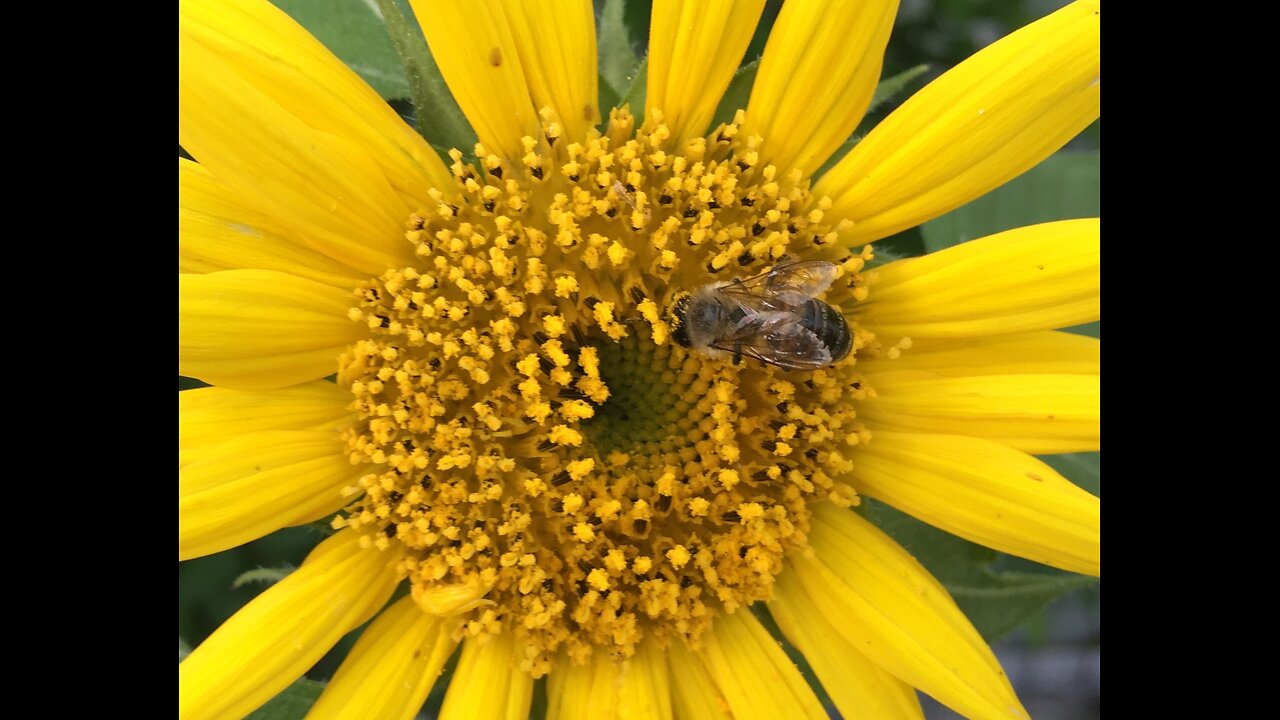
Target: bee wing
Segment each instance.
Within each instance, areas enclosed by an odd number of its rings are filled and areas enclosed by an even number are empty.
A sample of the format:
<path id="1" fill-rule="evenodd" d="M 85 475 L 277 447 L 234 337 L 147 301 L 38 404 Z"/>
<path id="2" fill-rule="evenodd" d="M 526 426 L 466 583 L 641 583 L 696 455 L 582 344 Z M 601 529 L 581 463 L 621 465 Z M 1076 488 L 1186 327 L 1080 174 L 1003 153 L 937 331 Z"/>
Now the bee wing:
<path id="1" fill-rule="evenodd" d="M 722 341 L 726 343 L 735 343 L 754 342 L 754 339 L 779 331 L 783 328 L 798 322 L 798 318 L 793 312 L 774 310 L 767 308 L 751 308 L 745 305 L 743 307 L 749 311 L 730 332 L 726 333 Z"/>
<path id="2" fill-rule="evenodd" d="M 772 324 L 763 323 L 746 329 L 752 332 L 743 332 L 739 336 L 716 342 L 712 347 L 731 353 L 744 355 L 785 369 L 800 370 L 811 370 L 821 368 L 831 364 L 832 358 L 829 350 L 816 334 L 799 324 L 794 315 L 787 313 L 767 313 L 778 316 Z"/>
<path id="3" fill-rule="evenodd" d="M 787 292 L 799 293 L 806 299 L 816 297 L 829 287 L 838 274 L 838 267 L 831 262 L 818 260 L 776 265 L 771 271 L 747 279 L 735 281 L 719 288 L 720 291 L 732 295 L 753 295 L 765 297 L 774 297 Z"/>

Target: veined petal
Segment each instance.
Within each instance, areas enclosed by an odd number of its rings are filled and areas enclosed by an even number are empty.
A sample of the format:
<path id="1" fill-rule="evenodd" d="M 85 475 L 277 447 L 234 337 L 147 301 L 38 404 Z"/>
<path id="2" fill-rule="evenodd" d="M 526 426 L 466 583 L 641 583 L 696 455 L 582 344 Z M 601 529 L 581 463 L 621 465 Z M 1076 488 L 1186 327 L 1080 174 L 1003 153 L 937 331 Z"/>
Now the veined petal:
<path id="1" fill-rule="evenodd" d="M 878 275 L 868 300 L 855 308 L 860 322 L 881 337 L 957 337 L 1018 332 L 1065 327 L 1093 321 L 1100 318 L 1100 222 L 1095 218 L 1038 224 L 984 237 L 920 257 L 895 261 L 873 271 Z"/>
<path id="2" fill-rule="evenodd" d="M 972 436 L 994 440 L 1030 453 L 1054 453 L 1098 450 L 1100 441 L 1100 376 L 1094 375 L 1038 374 L 931 377 L 915 372 L 887 372 L 864 376 L 877 395 L 860 406 L 860 415 L 874 429 L 908 430 Z"/>
<path id="3" fill-rule="evenodd" d="M 651 642 L 642 642 L 632 657 L 618 662 L 603 651 L 594 652 L 585 665 L 579 665 L 563 657 L 548 678 L 548 719 L 553 720 L 672 720 L 671 688 L 665 651 Z"/>
<path id="4" fill-rule="evenodd" d="M 923 712 L 915 690 L 868 659 L 820 614 L 814 612 L 799 583 L 776 583 L 774 596 L 768 603 L 769 610 L 785 636 L 804 656 L 843 716 L 850 719 L 861 718 L 891 720 L 897 718 L 923 720 Z"/>
<path id="5" fill-rule="evenodd" d="M 809 718 L 824 719 L 829 717 L 817 697 L 781 647 L 746 609 L 718 616 L 711 631 L 703 636 L 704 648 L 698 653 L 736 720 L 770 720 L 774 718 Z"/>
<path id="6" fill-rule="evenodd" d="M 371 88 L 284 13 L 263 0 L 206 1 L 189 0 L 180 4 L 179 143 L 215 176 L 232 187 L 264 215 L 277 219 L 316 249 L 366 274 L 379 274 L 390 264 L 412 258 L 411 246 L 404 240 L 405 222 L 429 187 L 452 187 L 451 175 L 432 150 Z"/>
<path id="7" fill-rule="evenodd" d="M 592 3 L 588 0 L 558 0 L 554 2 L 527 2 L 520 0 L 504 0 L 503 4 L 524 72 L 528 91 L 536 108 L 550 107 L 555 108 L 569 142 L 581 142 L 586 136 L 588 129 L 599 122 L 596 32 Z"/>
<path id="8" fill-rule="evenodd" d="M 651 642 L 642 642 L 637 648 L 636 654 L 622 664 L 621 686 L 618 690 L 619 696 L 619 720 L 672 720 L 671 685 L 665 651 Z"/>
<path id="9" fill-rule="evenodd" d="M 364 278 L 361 273 L 311 248 L 291 235 L 270 218 L 256 211 L 228 185 L 219 181 L 201 165 L 179 157 L 179 272 L 206 273 L 229 269 L 250 268 L 278 270 L 342 288 L 352 289 Z"/>
<path id="10" fill-rule="evenodd" d="M 470 639 L 463 643 L 460 659 L 445 696 L 444 703 L 439 716 L 440 720 L 470 720 L 475 717 L 497 720 L 525 720 L 528 716 L 532 698 L 533 682 L 531 675 L 518 667 L 520 649 L 516 644 L 513 633 L 504 632 L 486 639 Z"/>
<path id="11" fill-rule="evenodd" d="M 286 431 L 262 431 L 228 440 L 197 457 L 195 461 L 179 470 L 179 561 L 203 556 L 243 544 L 280 528 L 310 522 L 336 512 L 351 501 L 341 490 L 356 484 L 362 470 L 349 462 L 344 444 L 336 432 Z"/>
<path id="12" fill-rule="evenodd" d="M 727 0 L 711 3 L 694 0 L 657 0 L 652 8 L 646 91 L 646 121 L 652 109 L 659 109 L 677 147 L 688 139 L 705 133 L 722 96 L 747 49 L 764 6 L 764 0 Z"/>
<path id="13" fill-rule="evenodd" d="M 337 371 L 337 359 L 343 348 L 360 337 L 362 327 L 348 319 L 346 313 L 353 304 L 350 294 L 321 283 L 280 272 L 265 270 L 230 270 L 202 275 L 179 274 L 179 373 L 217 385 L 244 390 L 274 389 L 317 379 Z"/>
<path id="14" fill-rule="evenodd" d="M 367 621 L 386 603 L 398 581 L 394 570 L 379 552 L 360 548 L 358 534 L 344 529 L 322 542 L 298 569 L 254 599 L 224 623 L 179 665 L 179 716 L 184 720 L 245 716 L 293 682 L 324 655 L 343 635 Z"/>
<path id="15" fill-rule="evenodd" d="M 830 626 L 877 665 L 967 717 L 982 720 L 998 718 L 1028 718 L 994 655 L 943 587 L 913 557 L 872 524 L 851 511 L 823 503 L 815 505 L 810 540 L 816 555 L 795 554 L 788 559 L 788 569 L 779 576 L 779 583 L 789 583 L 793 597 L 807 597 L 808 611 L 822 615 Z"/>
<path id="16" fill-rule="evenodd" d="M 879 239 L 937 217 L 1013 179 L 1047 157 L 1099 117 L 1099 1 L 1080 0 L 991 44 L 919 91 L 882 122 L 819 181 L 814 193 L 832 197 L 831 217 L 852 220 L 853 228 L 841 233 L 841 240 L 856 245 Z"/>
<path id="17" fill-rule="evenodd" d="M 284 389 L 259 392 L 244 392 L 211 387 L 186 391 L 178 393 L 179 466 L 183 466 L 211 448 L 233 438 L 266 430 L 334 430 L 352 421 L 354 416 L 347 410 L 352 395 L 331 382 L 317 381 Z"/>
<path id="18" fill-rule="evenodd" d="M 563 655 L 548 678 L 547 691 L 547 720 L 576 720 L 580 718 L 599 718 L 614 720 L 618 717 L 618 699 L 616 690 L 610 684 L 618 672 L 611 659 L 603 656 L 607 653 L 593 652 L 584 665 L 573 662 Z"/>
<path id="19" fill-rule="evenodd" d="M 452 94 L 483 145 L 517 163 L 526 152 L 521 143 L 521 137 L 539 138 L 541 134 L 539 119 L 519 50 L 503 5 L 496 0 L 463 3 L 452 0 L 411 0 L 410 4 L 422 28 L 432 54 Z M 590 66 L 594 68 L 594 55 Z"/>
<path id="20" fill-rule="evenodd" d="M 896 359 L 882 358 L 858 361 L 857 369 L 865 374 L 918 372 L 923 377 L 962 377 L 1037 373 L 1095 375 L 1100 374 L 1100 340 L 1068 332 L 1039 331 L 997 336 L 916 341 Z"/>
<path id="21" fill-rule="evenodd" d="M 1100 501 L 1035 458 L 1001 444 L 972 437 L 875 431 L 871 442 L 861 446 L 852 457 L 854 482 L 857 488 L 943 530 L 991 548 L 1070 571 L 1097 576 L 1100 571 Z"/>
<path id="22" fill-rule="evenodd" d="M 423 612 L 410 597 L 405 597 L 380 614 L 364 631 L 307 716 L 308 720 L 330 718 L 337 720 L 410 720 L 416 716 L 457 644 L 451 638 L 450 629 L 446 624 Z"/>
<path id="23" fill-rule="evenodd" d="M 752 90 L 743 133 L 758 134 L 764 139 L 760 149 L 762 160 L 776 165 L 785 172 L 797 167 L 810 176 L 854 131 L 870 103 L 880 77 L 884 53 L 898 8 L 898 0 L 800 0 L 785 2 L 772 29 Z"/>
<path id="24" fill-rule="evenodd" d="M 670 643 L 667 652 L 672 691 L 672 700 L 675 714 L 683 720 L 731 720 L 730 707 L 723 692 L 719 689 L 705 666 L 701 656 L 688 650 L 683 642 Z"/>

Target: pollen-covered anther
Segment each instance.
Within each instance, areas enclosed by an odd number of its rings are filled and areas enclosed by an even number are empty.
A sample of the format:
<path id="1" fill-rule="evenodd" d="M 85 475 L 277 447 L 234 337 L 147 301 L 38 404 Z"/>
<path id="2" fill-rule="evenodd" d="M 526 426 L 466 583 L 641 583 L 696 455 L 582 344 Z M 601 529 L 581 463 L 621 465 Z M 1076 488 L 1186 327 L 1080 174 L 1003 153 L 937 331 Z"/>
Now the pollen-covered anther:
<path id="1" fill-rule="evenodd" d="M 688 349 L 672 341 L 680 326 L 670 312 L 677 294 L 760 274 L 784 258 L 829 260 L 842 270 L 823 300 L 846 311 L 868 296 L 870 250 L 849 251 L 837 240 L 847 226 L 831 225 L 829 199 L 811 197 L 806 179 L 761 162 L 761 139 L 738 131 L 741 118 L 678 146 L 656 110 L 639 129 L 628 110 L 612 110 L 605 131 L 570 138 L 556 113 L 543 111 L 541 132 L 524 138 L 516 157 L 500 157 L 477 144 L 472 155 L 449 153 L 453 185 L 424 192 L 404 229 L 414 262 L 387 270 L 355 291 L 348 317 L 367 334 L 343 353 L 337 383 L 349 389 L 358 422 L 346 430 L 347 453 L 362 475 L 343 494 L 353 503 L 332 524 L 360 532 L 363 546 L 387 553 L 424 612 L 456 619 L 459 637 L 512 631 L 527 650 L 522 666 L 535 675 L 543 675 L 560 652 L 579 662 L 599 651 L 628 657 L 642 638 L 698 640 L 720 613 L 767 599 L 787 554 L 807 547 L 808 506 L 815 502 L 856 505 L 857 491 L 846 483 L 852 453 L 871 438 L 854 406 L 875 393 L 852 368 L 859 355 L 897 356 L 909 347 L 909 339 L 886 348 L 851 321 L 854 353 L 836 367 L 805 373 Z"/>

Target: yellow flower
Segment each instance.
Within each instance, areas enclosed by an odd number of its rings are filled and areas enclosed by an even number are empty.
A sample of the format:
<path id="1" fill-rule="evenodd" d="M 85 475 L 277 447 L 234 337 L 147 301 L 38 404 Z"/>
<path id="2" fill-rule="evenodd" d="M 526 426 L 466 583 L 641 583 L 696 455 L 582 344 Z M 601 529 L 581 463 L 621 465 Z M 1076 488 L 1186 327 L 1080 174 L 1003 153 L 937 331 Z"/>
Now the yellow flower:
<path id="1" fill-rule="evenodd" d="M 352 628 L 371 622 L 311 713 L 317 717 L 413 717 L 456 647 L 462 648 L 441 717 L 526 717 L 536 677 L 547 677 L 548 717 L 826 718 L 816 695 L 747 606 L 763 602 L 846 717 L 921 717 L 916 688 L 971 718 L 1026 716 L 990 649 L 935 579 L 890 538 L 850 509 L 866 494 L 959 536 L 1062 569 L 1098 574 L 1098 501 L 1028 454 L 1098 449 L 1098 341 L 1054 330 L 1098 319 L 1098 220 L 1074 220 L 1023 228 L 870 270 L 870 242 L 952 210 L 1034 166 L 1099 116 L 1098 2 L 1079 1 L 989 46 L 911 97 L 811 187 L 809 177 L 853 131 L 870 101 L 898 3 L 791 0 L 782 9 L 763 55 L 749 105 L 728 125 L 706 127 L 749 42 L 764 1 L 654 4 L 644 120 L 614 108 L 599 132 L 592 3 L 413 2 L 436 61 L 479 140 L 471 163 L 455 150 L 448 165 L 369 88 L 313 38 L 264 0 L 180 3 L 180 143 L 200 164 L 180 159 L 180 372 L 216 386 L 180 394 L 180 560 L 218 552 L 284 527 L 334 516 L 335 532 L 296 571 L 245 606 L 180 664 L 181 717 L 242 717 L 295 680 Z M 760 274 L 786 257 L 834 262 L 840 276 L 822 298 L 846 316 L 854 352 L 835 365 L 808 372 L 713 356 L 681 345 L 674 298 L 709 283 Z"/>

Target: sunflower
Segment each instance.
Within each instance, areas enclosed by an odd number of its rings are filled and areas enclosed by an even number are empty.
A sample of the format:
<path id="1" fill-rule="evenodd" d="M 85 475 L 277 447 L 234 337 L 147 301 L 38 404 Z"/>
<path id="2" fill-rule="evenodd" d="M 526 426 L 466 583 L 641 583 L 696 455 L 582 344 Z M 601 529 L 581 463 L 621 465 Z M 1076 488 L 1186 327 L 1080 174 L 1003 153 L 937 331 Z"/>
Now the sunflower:
<path id="1" fill-rule="evenodd" d="M 295 571 L 242 608 L 179 664 L 181 717 L 242 717 L 297 679 L 346 633 L 372 620 L 312 710 L 313 717 L 413 717 L 454 651 L 459 653 L 441 717 L 527 717 L 536 678 L 547 677 L 548 717 L 827 717 L 818 697 L 751 609 L 765 606 L 846 717 L 921 717 L 916 688 L 970 718 L 1026 716 L 993 654 L 938 581 L 855 508 L 873 496 L 955 535 L 1050 566 L 1097 575 L 1099 502 L 1030 455 L 1098 449 L 1098 341 L 1054 330 L 1098 319 L 1099 221 L 1073 220 L 1011 230 L 922 257 L 873 266 L 872 242 L 940 215 L 1019 175 L 1099 117 L 1098 2 L 1077 1 L 982 50 L 911 97 L 814 182 L 815 173 L 851 134 L 871 101 L 898 2 L 787 1 L 771 33 L 747 104 L 728 122 L 708 127 L 751 37 L 764 1 L 654 3 L 644 110 L 598 108 L 592 3 L 412 2 L 440 71 L 480 142 L 443 158 L 319 42 L 264 0 L 180 1 L 180 143 L 198 162 L 180 159 L 180 372 L 213 386 L 180 394 L 180 560 L 216 553 L 285 527 L 330 518 L 334 530 Z M 844 361 L 804 372 L 686 348 L 675 298 L 702 285 L 765 273 L 790 258 L 831 262 L 838 276 L 822 298 L 846 317 L 852 351 Z"/>

